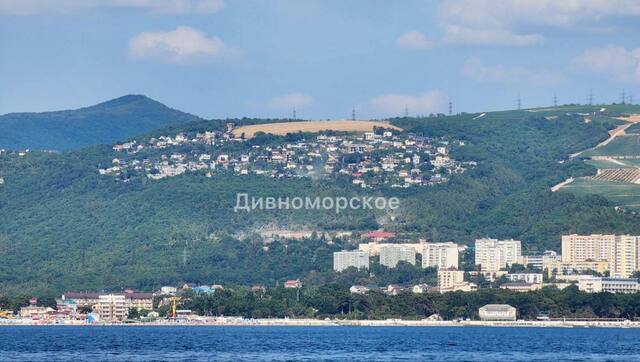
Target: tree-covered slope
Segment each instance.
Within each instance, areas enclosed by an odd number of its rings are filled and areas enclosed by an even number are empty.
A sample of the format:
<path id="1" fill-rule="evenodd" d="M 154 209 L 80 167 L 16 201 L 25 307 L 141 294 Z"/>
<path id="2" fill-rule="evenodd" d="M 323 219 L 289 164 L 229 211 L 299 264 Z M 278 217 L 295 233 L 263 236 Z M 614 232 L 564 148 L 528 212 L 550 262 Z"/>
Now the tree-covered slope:
<path id="1" fill-rule="evenodd" d="M 97 167 L 108 163 L 119 155 L 106 145 L 61 154 L 33 153 L 21 157 L 15 154 L 0 156 L 0 175 L 5 181 L 0 190 L 0 289 L 47 290 L 115 288 L 128 287 L 150 288 L 182 281 L 233 283 L 273 283 L 277 280 L 313 275 L 317 279 L 326 280 L 326 275 L 318 276 L 331 268 L 331 252 L 348 246 L 339 240 L 331 246 L 317 239 L 298 242 L 282 242 L 266 245 L 254 232 L 265 226 L 327 230 L 366 231 L 379 228 L 396 231 L 408 238 L 421 238 L 471 244 L 475 238 L 485 236 L 522 239 L 525 251 L 559 249 L 561 233 L 640 233 L 640 218 L 634 214 L 617 210 L 604 198 L 550 192 L 549 187 L 569 177 L 593 173 L 592 167 L 578 160 L 569 161 L 567 156 L 601 142 L 618 122 L 605 117 L 597 121 L 585 122 L 584 117 L 573 112 L 589 112 L 585 107 L 574 111 L 560 110 L 540 112 L 517 111 L 443 117 L 392 119 L 393 123 L 411 132 L 431 136 L 449 135 L 465 142 L 464 147 L 451 147 L 454 159 L 478 161 L 478 165 L 462 174 L 453 175 L 449 183 L 435 186 L 398 189 L 364 190 L 342 180 L 282 179 L 251 175 L 241 176 L 219 173 L 210 178 L 194 172 L 153 182 L 144 178 L 123 182 L 98 174 Z M 247 193 L 253 196 L 294 197 L 373 195 L 397 196 L 401 199 L 400 207 L 392 216 L 383 212 L 298 210 L 256 210 L 249 212 L 233 212 L 237 193 Z M 152 132 L 154 136 L 188 130 L 220 129 L 225 121 L 201 121 Z M 239 123 L 257 120 L 235 120 Z"/>
<path id="2" fill-rule="evenodd" d="M 38 113 L 13 113 L 0 116 L 0 148 L 11 149 L 64 150 L 77 149 L 92 145 L 109 143 L 129 138 L 164 126 L 197 120 L 198 117 L 172 109 L 156 101 L 141 95 L 129 95 L 81 109 Z"/>

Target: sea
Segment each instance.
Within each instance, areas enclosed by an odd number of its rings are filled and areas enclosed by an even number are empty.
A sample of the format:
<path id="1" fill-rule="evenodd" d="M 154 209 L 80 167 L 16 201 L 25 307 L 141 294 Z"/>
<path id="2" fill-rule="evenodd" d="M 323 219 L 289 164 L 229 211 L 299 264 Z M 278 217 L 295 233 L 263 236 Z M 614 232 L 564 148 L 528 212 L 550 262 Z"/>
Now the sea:
<path id="1" fill-rule="evenodd" d="M 640 361 L 640 329 L 461 327 L 307 327 L 243 326 L 237 327 L 201 326 L 0 326 L 0 361 L 312 361 L 400 361 L 445 360 L 479 361 Z"/>

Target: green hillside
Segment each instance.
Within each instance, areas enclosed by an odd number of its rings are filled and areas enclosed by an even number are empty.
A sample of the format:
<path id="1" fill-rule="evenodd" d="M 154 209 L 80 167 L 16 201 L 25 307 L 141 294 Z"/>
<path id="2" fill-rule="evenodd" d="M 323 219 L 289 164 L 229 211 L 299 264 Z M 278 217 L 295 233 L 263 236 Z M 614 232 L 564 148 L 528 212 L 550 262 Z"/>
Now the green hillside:
<path id="1" fill-rule="evenodd" d="M 0 148 L 11 149 L 56 150 L 64 150 L 77 149 L 93 145 L 109 143 L 129 138 L 162 127 L 174 124 L 197 120 L 198 117 L 169 108 L 158 102 L 141 95 L 128 95 L 92 106 L 80 109 L 39 113 L 13 113 L 0 116 Z"/>
<path id="2" fill-rule="evenodd" d="M 186 281 L 209 283 L 274 283 L 285 278 L 304 278 L 311 283 L 336 278 L 330 271 L 332 251 L 354 247 L 337 238 L 332 245 L 319 238 L 297 241 L 282 241 L 266 244 L 255 232 L 264 227 L 301 228 L 328 231 L 348 230 L 358 232 L 384 228 L 409 238 L 421 237 L 436 241 L 451 241 L 470 244 L 477 237 L 517 238 L 523 241 L 525 251 L 559 249 L 561 233 L 640 233 L 639 216 L 617 211 L 610 202 L 599 196 L 550 193 L 549 187 L 569 177 L 592 174 L 596 171 L 580 160 L 568 161 L 568 155 L 593 146 L 607 137 L 607 131 L 618 124 L 605 116 L 588 123 L 577 112 L 587 112 L 578 106 L 571 112 L 561 109 L 544 113 L 525 111 L 494 112 L 423 118 L 397 118 L 390 121 L 410 133 L 433 137 L 449 136 L 464 141 L 465 147 L 451 147 L 451 156 L 458 160 L 477 161 L 477 167 L 452 176 L 450 182 L 436 186 L 412 188 L 362 189 L 340 179 L 330 182 L 310 179 L 279 179 L 254 175 L 238 176 L 219 172 L 212 177 L 191 173 L 156 181 L 139 178 L 124 183 L 97 173 L 98 166 L 109 164 L 118 154 L 107 145 L 59 154 L 35 152 L 24 156 L 9 154 L 0 156 L 0 175 L 5 181 L 0 190 L 0 290 L 59 292 L 66 289 L 92 289 L 133 287 L 146 289 Z M 379 195 L 400 197 L 402 206 L 394 215 L 358 210 L 337 214 L 332 211 L 269 210 L 233 213 L 237 193 L 277 197 Z M 201 131 L 224 128 L 225 120 L 199 121 L 154 131 L 139 140 L 186 131 Z M 251 142 L 287 142 L 288 137 L 258 137 Z M 233 120 L 238 124 L 261 122 L 266 120 Z M 176 146 L 187 153 L 190 146 Z M 295 135 L 299 140 L 310 135 Z"/>

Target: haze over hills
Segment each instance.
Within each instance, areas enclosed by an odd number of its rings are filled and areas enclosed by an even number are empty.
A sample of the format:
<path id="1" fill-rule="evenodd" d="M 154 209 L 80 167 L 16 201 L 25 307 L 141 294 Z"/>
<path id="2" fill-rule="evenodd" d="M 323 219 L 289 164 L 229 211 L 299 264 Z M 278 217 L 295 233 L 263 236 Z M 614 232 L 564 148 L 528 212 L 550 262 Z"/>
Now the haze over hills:
<path id="1" fill-rule="evenodd" d="M 0 116 L 0 148 L 11 149 L 56 150 L 61 151 L 81 148 L 92 145 L 111 143 L 154 130 L 165 126 L 197 120 L 196 116 L 167 107 L 161 103 L 142 95 L 127 95 L 92 106 L 71 110 L 36 113 L 12 113 Z"/>

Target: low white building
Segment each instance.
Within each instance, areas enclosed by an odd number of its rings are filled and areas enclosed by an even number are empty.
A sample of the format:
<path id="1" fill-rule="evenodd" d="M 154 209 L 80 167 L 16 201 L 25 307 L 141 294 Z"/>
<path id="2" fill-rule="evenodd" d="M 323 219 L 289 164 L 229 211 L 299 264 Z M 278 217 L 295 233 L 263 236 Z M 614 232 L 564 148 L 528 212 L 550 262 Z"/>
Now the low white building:
<path id="1" fill-rule="evenodd" d="M 506 274 L 505 276 L 509 281 L 514 282 L 522 282 L 532 284 L 539 284 L 543 283 L 543 273 L 513 273 L 511 274 Z"/>
<path id="2" fill-rule="evenodd" d="M 515 321 L 517 312 L 516 308 L 506 304 L 487 304 L 479 309 L 479 316 L 482 321 Z"/>
<path id="3" fill-rule="evenodd" d="M 639 293 L 639 286 L 638 279 L 634 278 L 609 278 L 589 276 L 583 276 L 578 281 L 578 288 L 580 291 L 584 291 L 588 293 L 598 293 L 602 292 L 615 293 Z"/>

